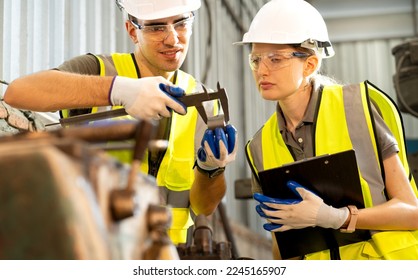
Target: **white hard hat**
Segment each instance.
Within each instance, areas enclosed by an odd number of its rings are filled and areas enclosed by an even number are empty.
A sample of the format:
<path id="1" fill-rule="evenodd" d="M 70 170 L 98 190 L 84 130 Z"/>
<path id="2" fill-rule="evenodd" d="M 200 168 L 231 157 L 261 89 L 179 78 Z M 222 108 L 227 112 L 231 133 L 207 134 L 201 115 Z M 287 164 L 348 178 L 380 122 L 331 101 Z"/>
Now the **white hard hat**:
<path id="1" fill-rule="evenodd" d="M 334 51 L 330 42 L 326 25 L 320 13 L 311 5 L 303 0 L 272 0 L 264 5 L 258 12 L 254 18 L 247 33 L 244 33 L 243 40 L 234 44 L 259 43 L 284 44 L 299 44 L 303 47 L 309 48 L 321 52 L 323 57 L 330 57 L 334 55 Z"/>
<path id="2" fill-rule="evenodd" d="M 201 5 L 201 0 L 116 0 L 117 5 L 125 10 L 130 15 L 142 20 L 151 20 L 169 17 L 185 13 L 194 11 L 199 9 Z"/>

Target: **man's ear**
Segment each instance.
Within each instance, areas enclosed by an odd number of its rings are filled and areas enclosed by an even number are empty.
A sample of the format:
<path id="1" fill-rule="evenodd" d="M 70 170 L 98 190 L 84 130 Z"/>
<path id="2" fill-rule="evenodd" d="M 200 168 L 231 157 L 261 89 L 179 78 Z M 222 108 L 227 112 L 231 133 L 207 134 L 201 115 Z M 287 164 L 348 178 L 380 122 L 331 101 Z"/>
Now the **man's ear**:
<path id="1" fill-rule="evenodd" d="M 315 55 L 311 55 L 305 60 L 304 69 L 304 75 L 307 77 L 313 74 L 317 69 L 319 62 L 319 60 L 317 56 Z"/>
<path id="2" fill-rule="evenodd" d="M 138 41 L 136 29 L 134 25 L 128 20 L 125 22 L 125 26 L 126 30 L 134 44 L 138 43 Z"/>

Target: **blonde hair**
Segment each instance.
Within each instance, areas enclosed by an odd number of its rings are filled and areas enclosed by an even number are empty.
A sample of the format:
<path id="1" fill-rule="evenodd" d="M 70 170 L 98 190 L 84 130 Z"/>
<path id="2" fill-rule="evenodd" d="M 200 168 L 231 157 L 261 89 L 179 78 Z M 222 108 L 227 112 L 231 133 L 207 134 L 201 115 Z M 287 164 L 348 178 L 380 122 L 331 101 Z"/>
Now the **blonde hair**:
<path id="1" fill-rule="evenodd" d="M 321 72 L 322 61 L 323 59 L 322 52 L 315 49 L 307 48 L 303 47 L 298 44 L 296 45 L 291 45 L 296 51 L 309 54 L 312 55 L 316 55 L 318 59 L 318 64 L 314 74 L 313 73 L 310 79 L 313 84 L 318 85 L 327 85 L 338 84 L 339 82 L 335 79 L 332 77 L 325 75 L 324 76 Z"/>

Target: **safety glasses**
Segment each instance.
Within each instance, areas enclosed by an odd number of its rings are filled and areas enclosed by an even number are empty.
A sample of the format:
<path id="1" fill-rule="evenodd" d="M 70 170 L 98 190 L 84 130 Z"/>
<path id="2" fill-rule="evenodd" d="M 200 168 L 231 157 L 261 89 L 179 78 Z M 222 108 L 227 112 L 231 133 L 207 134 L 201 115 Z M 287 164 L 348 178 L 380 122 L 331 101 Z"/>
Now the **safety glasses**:
<path id="1" fill-rule="evenodd" d="M 143 32 L 146 37 L 153 41 L 161 41 L 165 40 L 171 31 L 174 30 L 177 34 L 177 35 L 182 37 L 189 35 L 192 28 L 192 25 L 194 21 L 194 17 L 192 13 L 189 17 L 181 20 L 172 24 L 161 25 L 157 24 L 141 25 L 133 20 L 130 21 L 135 27 Z"/>
<path id="2" fill-rule="evenodd" d="M 289 60 L 293 58 L 304 58 L 310 56 L 310 54 L 301 52 L 288 52 L 276 51 L 272 52 L 257 54 L 249 54 L 249 60 L 250 68 L 254 71 L 258 70 L 262 61 L 270 71 L 280 70 L 279 69 L 289 66 L 290 64 Z"/>

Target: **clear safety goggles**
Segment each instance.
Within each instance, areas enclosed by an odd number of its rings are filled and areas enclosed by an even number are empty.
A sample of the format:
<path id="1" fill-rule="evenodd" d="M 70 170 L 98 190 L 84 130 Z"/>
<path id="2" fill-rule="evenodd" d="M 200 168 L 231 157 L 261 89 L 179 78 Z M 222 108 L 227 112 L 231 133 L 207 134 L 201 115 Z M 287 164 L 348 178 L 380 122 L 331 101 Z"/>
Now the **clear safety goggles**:
<path id="1" fill-rule="evenodd" d="M 163 25 L 157 24 L 141 25 L 133 20 L 130 21 L 135 27 L 143 32 L 145 36 L 154 41 L 162 41 L 166 39 L 170 31 L 174 30 L 180 38 L 181 37 L 186 36 L 190 34 L 194 20 L 194 16 L 192 13 L 189 17 L 181 20 L 172 24 L 167 24 Z"/>
<path id="2" fill-rule="evenodd" d="M 288 52 L 276 51 L 272 52 L 257 54 L 249 54 L 249 62 L 250 68 L 254 71 L 258 70 L 261 62 L 263 62 L 270 71 L 274 71 L 286 67 L 290 65 L 290 59 L 295 58 L 304 58 L 310 56 L 310 54 L 301 52 Z"/>

